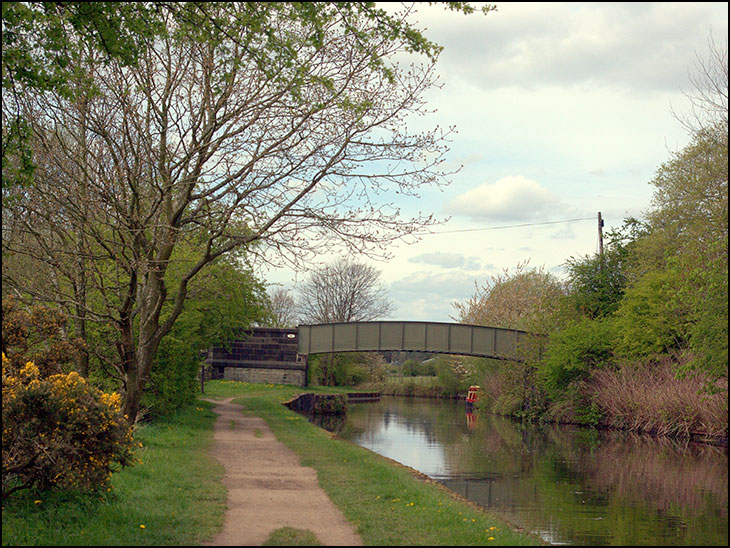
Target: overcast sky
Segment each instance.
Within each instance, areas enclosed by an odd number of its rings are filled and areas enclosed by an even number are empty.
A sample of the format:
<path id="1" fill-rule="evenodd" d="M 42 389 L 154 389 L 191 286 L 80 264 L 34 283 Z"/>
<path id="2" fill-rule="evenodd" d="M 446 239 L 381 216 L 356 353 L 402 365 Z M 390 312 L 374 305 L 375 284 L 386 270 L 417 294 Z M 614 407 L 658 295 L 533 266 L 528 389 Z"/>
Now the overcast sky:
<path id="1" fill-rule="evenodd" d="M 363 261 L 378 268 L 396 306 L 390 320 L 452 321 L 455 311 L 452 303 L 465 301 L 492 276 L 525 261 L 563 278 L 565 260 L 597 252 L 597 212 L 602 212 L 608 230 L 628 216 L 640 216 L 651 207 L 652 187 L 649 183 L 658 167 L 689 142 L 688 137 L 671 112 L 686 112 L 689 104 L 683 93 L 691 90 L 689 79 L 699 57 L 707 60 L 710 35 L 717 44 L 727 44 L 728 3 L 688 3 L 497 3 L 498 12 L 466 16 L 423 4 L 416 18 L 428 38 L 444 46 L 437 66 L 444 87 L 428 95 L 429 107 L 438 110 L 429 120 L 433 125 L 457 126 L 447 159 L 452 167 L 463 166 L 446 190 L 424 192 L 420 201 L 402 204 L 405 211 L 427 211 L 450 220 L 417 243 L 394 250 L 396 257 L 386 262 Z M 259 272 L 266 282 L 284 284 L 296 296 L 295 273 L 281 269 Z"/>

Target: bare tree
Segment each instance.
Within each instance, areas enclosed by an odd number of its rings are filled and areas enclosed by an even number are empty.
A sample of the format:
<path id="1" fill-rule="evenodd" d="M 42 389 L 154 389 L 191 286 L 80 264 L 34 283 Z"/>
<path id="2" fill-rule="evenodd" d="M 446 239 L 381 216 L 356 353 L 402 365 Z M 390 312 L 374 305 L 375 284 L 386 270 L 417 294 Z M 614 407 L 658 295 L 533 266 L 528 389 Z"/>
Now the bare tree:
<path id="1" fill-rule="evenodd" d="M 694 135 L 704 129 L 717 126 L 723 129 L 726 135 L 728 126 L 728 51 L 727 40 L 722 44 L 717 44 L 711 35 L 708 39 L 709 54 L 706 59 L 696 55 L 694 70 L 689 76 L 691 90 L 684 93 L 691 105 L 690 112 L 685 114 L 679 114 L 673 111 L 674 116 L 690 134 Z"/>
<path id="2" fill-rule="evenodd" d="M 380 281 L 380 272 L 373 267 L 341 258 L 334 263 L 312 272 L 309 278 L 300 286 L 299 307 L 301 320 L 311 324 L 321 323 L 367 321 L 384 317 L 391 313 L 394 305 L 388 298 L 386 289 Z"/>
<path id="3" fill-rule="evenodd" d="M 212 261 L 239 248 L 249 254 L 299 264 L 338 242 L 358 252 L 381 253 L 393 242 L 434 223 L 430 215 L 405 220 L 386 198 L 391 191 L 416 197 L 420 186 L 447 184 L 447 174 L 438 169 L 446 150 L 444 133 L 440 129 L 416 134 L 406 131 L 406 119 L 424 113 L 423 94 L 435 85 L 432 61 L 403 70 L 387 60 L 409 49 L 407 12 L 400 13 L 401 29 L 382 27 L 381 19 L 356 12 L 340 12 L 336 3 L 315 3 L 326 17 L 307 19 L 289 14 L 290 4 L 281 2 L 267 12 L 267 44 L 273 42 L 287 55 L 257 55 L 257 38 L 244 23 L 224 27 L 213 39 L 195 40 L 169 22 L 168 31 L 141 49 L 138 64 L 129 66 L 110 59 L 98 63 L 92 55 L 79 55 L 73 60 L 82 93 L 72 95 L 28 89 L 14 97 L 13 108 L 21 108 L 32 129 L 31 141 L 38 167 L 31 188 L 9 188 L 3 216 L 3 267 L 7 257 L 24 258 L 28 272 L 40 272 L 51 284 L 24 283 L 20 275 L 3 277 L 16 291 L 65 306 L 78 319 L 112 327 L 126 415 L 134 422 L 158 345 L 182 311 L 191 280 Z M 210 3 L 208 9 L 249 10 L 251 3 Z M 198 255 L 181 257 L 175 250 L 185 241 Z M 169 265 L 176 262 L 176 282 L 167 274 Z M 225 26 L 224 13 L 211 21 Z"/>
<path id="4" fill-rule="evenodd" d="M 279 327 L 287 328 L 290 327 L 295 327 L 297 323 L 296 302 L 288 290 L 282 287 L 277 287 L 269 292 L 270 309 L 274 319 L 274 326 Z"/>

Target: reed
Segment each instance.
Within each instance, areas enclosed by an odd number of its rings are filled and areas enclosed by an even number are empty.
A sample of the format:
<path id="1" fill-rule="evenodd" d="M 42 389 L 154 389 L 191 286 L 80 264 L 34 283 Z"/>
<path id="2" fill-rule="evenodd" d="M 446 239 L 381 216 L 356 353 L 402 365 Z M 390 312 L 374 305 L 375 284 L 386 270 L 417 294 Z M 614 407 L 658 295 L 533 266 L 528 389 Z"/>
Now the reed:
<path id="1" fill-rule="evenodd" d="M 666 358 L 651 364 L 626 364 L 617 369 L 594 370 L 589 383 L 595 402 L 603 412 L 602 425 L 639 432 L 688 438 L 710 438 L 727 441 L 728 417 L 727 380 L 723 392 L 709 395 L 703 391 L 704 379 L 697 376 L 677 378 L 672 360 Z"/>

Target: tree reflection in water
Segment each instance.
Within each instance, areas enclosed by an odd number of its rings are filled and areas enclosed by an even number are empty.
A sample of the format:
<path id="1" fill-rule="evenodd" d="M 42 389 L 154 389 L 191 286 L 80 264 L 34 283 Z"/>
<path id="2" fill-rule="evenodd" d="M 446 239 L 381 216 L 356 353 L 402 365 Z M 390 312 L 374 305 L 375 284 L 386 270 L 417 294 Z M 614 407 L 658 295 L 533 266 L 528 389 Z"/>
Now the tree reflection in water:
<path id="1" fill-rule="evenodd" d="M 458 493 L 555 543 L 594 544 L 672 545 L 677 544 L 728 545 L 727 448 L 675 441 L 621 432 L 613 432 L 558 425 L 525 425 L 498 416 L 481 416 L 475 422 L 467 417 L 462 402 L 409 398 L 383 398 L 380 402 L 350 405 L 345 422 L 334 427 L 341 436 L 434 477 Z"/>

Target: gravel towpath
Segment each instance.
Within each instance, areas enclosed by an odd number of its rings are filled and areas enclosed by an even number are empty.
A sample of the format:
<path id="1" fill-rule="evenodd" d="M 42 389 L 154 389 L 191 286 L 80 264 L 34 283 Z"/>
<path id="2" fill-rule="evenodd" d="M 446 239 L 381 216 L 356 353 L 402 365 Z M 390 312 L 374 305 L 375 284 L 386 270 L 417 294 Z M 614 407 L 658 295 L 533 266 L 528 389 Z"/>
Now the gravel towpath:
<path id="1" fill-rule="evenodd" d="M 209 545 L 257 546 L 262 544 L 274 530 L 284 527 L 311 530 L 322 544 L 336 546 L 363 546 L 362 541 L 355 530 L 318 484 L 315 470 L 301 465 L 298 457 L 275 437 L 263 419 L 243 414 L 243 407 L 228 400 L 212 401 L 215 405 L 214 412 L 219 415 L 214 427 L 213 455 L 225 468 L 223 483 L 228 491 L 227 508 L 222 531 Z"/>

